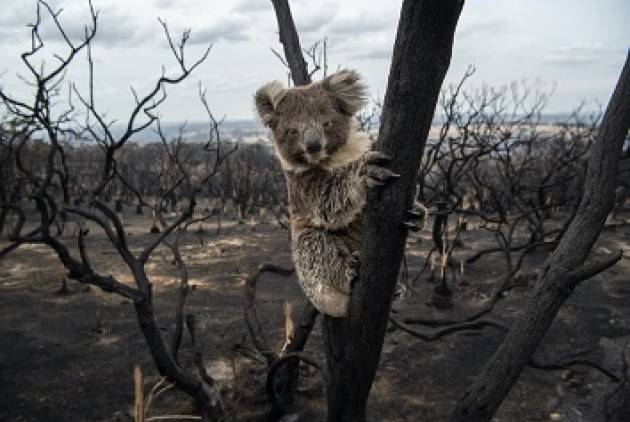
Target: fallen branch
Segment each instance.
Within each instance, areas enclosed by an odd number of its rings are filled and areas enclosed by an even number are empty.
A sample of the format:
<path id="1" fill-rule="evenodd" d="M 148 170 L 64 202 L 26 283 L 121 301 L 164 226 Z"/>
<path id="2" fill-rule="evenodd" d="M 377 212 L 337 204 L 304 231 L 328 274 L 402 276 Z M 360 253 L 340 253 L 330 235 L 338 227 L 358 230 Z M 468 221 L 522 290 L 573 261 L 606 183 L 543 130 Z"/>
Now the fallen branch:
<path id="1" fill-rule="evenodd" d="M 483 319 L 472 322 L 467 322 L 451 325 L 436 331 L 428 332 L 419 331 L 394 317 L 390 316 L 390 321 L 398 328 L 413 336 L 421 339 L 425 341 L 435 341 L 447 335 L 463 331 L 474 330 L 479 330 L 485 327 L 494 327 L 504 332 L 508 332 L 508 327 L 496 321 L 487 319 Z"/>
<path id="2" fill-rule="evenodd" d="M 496 247 L 492 247 L 485 249 L 480 250 L 476 252 L 472 255 L 464 259 L 467 264 L 471 264 L 475 262 L 485 255 L 493 253 L 503 252 L 505 248 L 498 246 Z M 511 252 L 516 252 L 531 247 L 533 242 L 526 243 L 510 247 L 509 250 Z M 556 241 L 549 241 L 547 242 L 540 242 L 536 247 L 550 246 L 556 246 L 558 242 Z M 553 233 L 552 231 L 546 235 Z"/>

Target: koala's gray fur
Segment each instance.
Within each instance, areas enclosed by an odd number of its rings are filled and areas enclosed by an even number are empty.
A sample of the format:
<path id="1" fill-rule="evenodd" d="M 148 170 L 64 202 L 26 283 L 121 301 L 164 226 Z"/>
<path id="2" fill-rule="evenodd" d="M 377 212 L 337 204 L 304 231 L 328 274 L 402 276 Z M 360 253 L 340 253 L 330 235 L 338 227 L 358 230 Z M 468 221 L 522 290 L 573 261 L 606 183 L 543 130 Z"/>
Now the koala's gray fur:
<path id="1" fill-rule="evenodd" d="M 276 153 L 282 165 L 288 186 L 293 258 L 300 284 L 308 298 L 320 312 L 336 317 L 347 316 L 352 282 L 356 276 L 358 261 L 357 255 L 361 240 L 362 216 L 368 186 L 378 185 L 395 174 L 377 164 L 385 158 L 381 153 L 370 152 L 371 142 L 367 135 L 357 131 L 353 115 L 364 106 L 366 94 L 357 72 L 346 70 L 334 74 L 319 82 L 303 87 L 284 89 L 278 81 L 261 87 L 255 94 L 256 109 L 263 122 L 272 129 Z"/>
<path id="2" fill-rule="evenodd" d="M 362 217 L 361 212 L 365 203 L 366 189 L 365 176 L 361 175 L 362 163 L 358 161 L 332 170 L 314 169 L 302 172 L 286 171 L 289 190 L 293 257 L 300 282 L 304 292 L 318 310 L 332 316 L 345 316 L 347 313 L 351 284 L 355 276 L 358 263 L 357 253 L 360 243 Z"/>

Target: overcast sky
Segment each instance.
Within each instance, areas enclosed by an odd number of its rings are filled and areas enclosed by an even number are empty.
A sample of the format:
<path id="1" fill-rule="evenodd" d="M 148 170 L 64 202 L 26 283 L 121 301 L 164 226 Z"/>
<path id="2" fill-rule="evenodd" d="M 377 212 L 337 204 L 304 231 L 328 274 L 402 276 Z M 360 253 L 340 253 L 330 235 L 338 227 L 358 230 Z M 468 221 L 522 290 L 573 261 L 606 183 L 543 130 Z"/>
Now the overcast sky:
<path id="1" fill-rule="evenodd" d="M 99 10 L 99 29 L 93 48 L 95 62 L 97 107 L 113 118 L 122 117 L 133 101 L 128 87 L 133 86 L 139 93 L 146 92 L 165 64 L 167 69 L 174 69 L 175 63 L 170 54 L 157 18 L 165 19 L 173 31 L 192 28 L 190 58 L 200 53 L 209 43 L 213 44 L 209 58 L 183 85 L 169 90 L 169 100 L 160 110 L 166 121 L 203 119 L 204 114 L 196 95 L 199 82 L 207 87 L 209 102 L 215 114 L 233 119 L 253 119 L 252 94 L 259 86 L 272 79 L 286 80 L 286 71 L 270 51 L 270 47 L 280 49 L 275 18 L 270 0 L 94 0 L 95 8 Z M 446 83 L 457 81 L 470 63 L 478 69 L 470 85 L 485 83 L 500 85 L 521 79 L 546 81 L 549 87 L 556 83 L 555 93 L 548 107 L 549 112 L 567 112 L 582 100 L 607 102 L 630 45 L 630 0 L 467 0 L 459 22 L 452 61 Z M 344 67 L 355 68 L 363 74 L 374 96 L 383 96 L 401 1 L 363 0 L 291 0 L 293 14 L 304 46 L 324 37 L 328 38 L 330 68 Z M 0 84 L 9 91 L 19 94 L 26 92 L 16 74 L 27 75 L 18 54 L 30 45 L 28 23 L 35 19 L 35 0 L 0 0 Z M 78 37 L 89 18 L 87 0 L 50 0 L 55 8 L 64 7 L 61 19 L 71 36 Z M 78 82 L 86 81 L 85 57 L 80 57 L 68 77 Z M 63 49 L 58 36 L 50 25 L 44 25 L 45 40 L 61 54 Z"/>

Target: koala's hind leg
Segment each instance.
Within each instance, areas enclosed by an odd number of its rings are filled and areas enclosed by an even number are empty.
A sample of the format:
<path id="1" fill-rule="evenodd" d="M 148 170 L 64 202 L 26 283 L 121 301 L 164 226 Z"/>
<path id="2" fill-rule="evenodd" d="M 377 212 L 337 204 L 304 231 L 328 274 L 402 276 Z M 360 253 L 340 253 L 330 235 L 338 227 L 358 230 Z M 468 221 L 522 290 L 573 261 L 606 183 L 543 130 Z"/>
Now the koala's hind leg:
<path id="1" fill-rule="evenodd" d="M 345 317 L 348 311 L 352 280 L 356 277 L 358 260 L 341 236 L 322 229 L 311 228 L 303 231 L 293 240 L 293 256 L 300 284 L 307 297 L 320 312 L 335 317 Z"/>

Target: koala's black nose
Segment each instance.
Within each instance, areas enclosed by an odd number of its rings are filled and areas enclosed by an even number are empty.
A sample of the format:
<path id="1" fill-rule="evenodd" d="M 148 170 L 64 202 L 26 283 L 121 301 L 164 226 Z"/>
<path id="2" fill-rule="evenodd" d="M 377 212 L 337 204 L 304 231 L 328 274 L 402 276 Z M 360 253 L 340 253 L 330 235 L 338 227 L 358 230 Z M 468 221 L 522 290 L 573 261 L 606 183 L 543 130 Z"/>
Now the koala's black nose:
<path id="1" fill-rule="evenodd" d="M 314 140 L 305 142 L 306 150 L 309 153 L 316 153 L 321 151 L 322 147 L 319 141 L 317 140 Z"/>
<path id="2" fill-rule="evenodd" d="M 321 142 L 320 137 L 316 130 L 312 129 L 307 129 L 304 134 L 304 142 L 306 151 L 311 154 L 319 152 L 322 150 L 322 146 Z"/>

